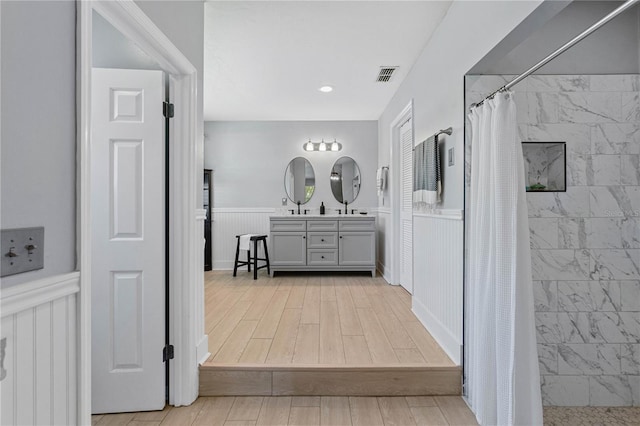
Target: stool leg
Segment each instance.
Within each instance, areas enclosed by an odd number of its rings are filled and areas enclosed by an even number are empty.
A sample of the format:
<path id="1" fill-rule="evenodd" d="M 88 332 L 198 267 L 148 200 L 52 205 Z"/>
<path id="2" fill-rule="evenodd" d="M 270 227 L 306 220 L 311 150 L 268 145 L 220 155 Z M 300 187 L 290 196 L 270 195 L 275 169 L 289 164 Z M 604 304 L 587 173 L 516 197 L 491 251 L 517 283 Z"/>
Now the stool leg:
<path id="1" fill-rule="evenodd" d="M 266 239 L 263 239 L 263 244 L 265 255 L 266 262 L 268 274 L 270 275 L 270 264 L 268 252 Z"/>
<path id="2" fill-rule="evenodd" d="M 233 274 L 234 278 L 237 274 L 237 272 L 239 257 L 239 238 L 237 238 L 237 246 L 236 250 L 234 266 Z"/>
<path id="3" fill-rule="evenodd" d="M 251 252 L 250 245 L 249 248 L 247 251 L 247 262 L 248 272 L 251 272 L 251 260 L 250 256 Z"/>
<path id="4" fill-rule="evenodd" d="M 256 240 L 254 240 L 254 280 L 257 280 L 258 264 L 258 241 Z"/>

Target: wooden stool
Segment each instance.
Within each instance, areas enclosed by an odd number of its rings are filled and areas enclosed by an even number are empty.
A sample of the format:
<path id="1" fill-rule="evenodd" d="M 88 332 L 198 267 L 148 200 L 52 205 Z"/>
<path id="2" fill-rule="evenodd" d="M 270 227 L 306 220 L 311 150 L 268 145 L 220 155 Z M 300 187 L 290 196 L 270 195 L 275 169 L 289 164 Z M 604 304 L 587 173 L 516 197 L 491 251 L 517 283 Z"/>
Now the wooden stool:
<path id="1" fill-rule="evenodd" d="M 240 239 L 241 235 L 236 235 L 237 243 L 233 276 L 236 276 L 238 267 L 246 265 L 248 268 L 248 272 L 251 272 L 251 263 L 253 260 L 254 266 L 254 280 L 257 280 L 257 273 L 258 269 L 267 268 L 268 275 L 270 273 L 270 265 L 266 240 L 268 235 L 254 235 L 249 238 L 253 245 L 254 254 L 251 258 L 251 249 L 247 250 L 247 261 L 243 261 L 239 260 L 240 244 Z M 258 258 L 258 241 L 262 241 L 264 250 L 265 258 Z M 258 261 L 262 261 L 266 262 L 263 266 L 258 266 Z"/>

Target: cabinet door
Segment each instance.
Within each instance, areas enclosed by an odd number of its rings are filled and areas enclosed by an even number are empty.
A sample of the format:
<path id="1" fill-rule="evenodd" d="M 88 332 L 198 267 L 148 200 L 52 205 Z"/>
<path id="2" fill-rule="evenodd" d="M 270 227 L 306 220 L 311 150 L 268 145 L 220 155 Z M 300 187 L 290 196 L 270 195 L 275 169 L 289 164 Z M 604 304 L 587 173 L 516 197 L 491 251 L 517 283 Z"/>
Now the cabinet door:
<path id="1" fill-rule="evenodd" d="M 339 265 L 350 266 L 375 266 L 375 232 L 341 232 L 339 236 Z"/>
<path id="2" fill-rule="evenodd" d="M 306 232 L 271 232 L 270 263 L 274 266 L 287 266 L 291 265 L 302 266 L 306 265 Z"/>

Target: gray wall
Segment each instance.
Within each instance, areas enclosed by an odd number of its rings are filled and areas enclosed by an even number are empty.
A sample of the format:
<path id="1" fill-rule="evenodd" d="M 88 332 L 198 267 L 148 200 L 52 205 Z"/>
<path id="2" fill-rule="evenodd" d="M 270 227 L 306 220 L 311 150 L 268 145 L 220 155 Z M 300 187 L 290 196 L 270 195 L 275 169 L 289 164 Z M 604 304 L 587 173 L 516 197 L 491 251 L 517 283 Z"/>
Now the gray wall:
<path id="1" fill-rule="evenodd" d="M 36 226 L 45 226 L 44 269 L 3 278 L 2 288 L 39 278 L 69 272 L 75 269 L 75 168 L 76 131 L 75 123 L 75 3 L 68 1 L 55 2 L 3 1 L 1 5 L 1 100 L 2 118 L 1 141 L 1 229 Z"/>
<path id="2" fill-rule="evenodd" d="M 640 9 L 636 6 L 618 17 L 539 70 L 537 74 L 626 74 L 639 72 L 638 29 L 638 15 Z M 509 52 L 504 52 L 500 60 L 494 60 L 494 56 L 490 55 L 471 70 L 469 74 L 519 74 L 610 12 L 622 3 L 618 1 L 574 1 L 552 18 L 543 26 Z M 521 29 L 517 29 L 505 39 L 518 37 L 517 33 Z M 495 50 L 501 50 L 499 45 Z"/>
<path id="3" fill-rule="evenodd" d="M 281 207 L 281 198 L 287 197 L 284 188 L 285 170 L 290 160 L 299 156 L 307 158 L 314 168 L 316 179 L 316 189 L 306 208 L 318 208 L 322 200 L 327 208 L 338 208 L 339 204 L 331 193 L 329 175 L 334 162 L 341 156 L 351 156 L 359 165 L 362 177 L 361 192 L 353 204 L 354 208 L 370 208 L 378 206 L 375 184 L 377 162 L 377 123 L 373 121 L 310 121 L 276 122 L 205 122 L 205 168 L 214 169 L 214 207 Z M 335 138 L 344 145 L 341 152 L 305 152 L 302 145 L 310 138 L 315 142 L 322 140 L 331 141 Z M 289 208 L 293 208 L 293 203 L 288 201 Z"/>
<path id="4" fill-rule="evenodd" d="M 127 38 L 96 11 L 93 11 L 92 18 L 92 67 L 104 68 L 138 69 L 157 70 L 161 70 L 158 64 L 152 59 L 134 43 Z"/>
<path id="5" fill-rule="evenodd" d="M 33 226 L 45 226 L 45 269 L 2 279 L 2 288 L 44 277 L 75 270 L 76 214 L 76 185 L 75 36 L 76 18 L 75 1 L 1 1 L 1 74 L 2 84 L 1 103 L 2 111 L 1 148 L 1 228 Z M 204 30 L 202 1 L 142 1 L 137 3 L 140 7 L 197 68 L 199 79 L 199 97 L 202 93 L 203 46 Z M 202 102 L 200 98 L 198 112 L 201 124 Z"/>
<path id="6" fill-rule="evenodd" d="M 198 85 L 197 118 L 200 136 L 202 136 L 203 112 L 203 81 L 204 47 L 204 0 L 136 0 L 136 3 L 143 11 L 187 58 L 197 70 Z"/>
<path id="7" fill-rule="evenodd" d="M 414 131 L 416 143 L 425 139 L 440 129 L 453 126 L 453 136 L 444 137 L 443 151 L 455 147 L 455 166 L 443 166 L 443 197 L 442 208 L 463 208 L 463 127 L 464 123 L 463 80 L 466 72 L 542 2 L 538 1 L 506 2 L 496 1 L 479 1 L 475 2 L 454 2 L 406 78 L 379 119 L 379 165 L 389 165 L 390 151 L 390 124 L 410 101 L 414 99 Z M 385 194 L 384 206 L 389 206 L 387 190 Z"/>

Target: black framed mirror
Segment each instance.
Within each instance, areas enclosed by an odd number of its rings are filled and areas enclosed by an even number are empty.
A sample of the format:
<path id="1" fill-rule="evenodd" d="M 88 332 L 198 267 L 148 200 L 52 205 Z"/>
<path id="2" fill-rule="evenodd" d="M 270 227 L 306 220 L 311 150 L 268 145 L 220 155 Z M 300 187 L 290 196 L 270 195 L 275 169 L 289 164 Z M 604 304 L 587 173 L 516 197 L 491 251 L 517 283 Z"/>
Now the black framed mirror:
<path id="1" fill-rule="evenodd" d="M 345 156 L 337 159 L 332 168 L 330 178 L 330 184 L 333 195 L 339 203 L 352 203 L 357 197 L 360 191 L 361 181 L 360 169 L 356 161 L 349 157 Z"/>
<path id="2" fill-rule="evenodd" d="M 305 157 L 296 157 L 290 161 L 285 171 L 284 180 L 284 186 L 288 197 L 292 202 L 296 203 L 306 204 L 311 198 L 315 190 L 315 174 L 311 164 Z"/>

